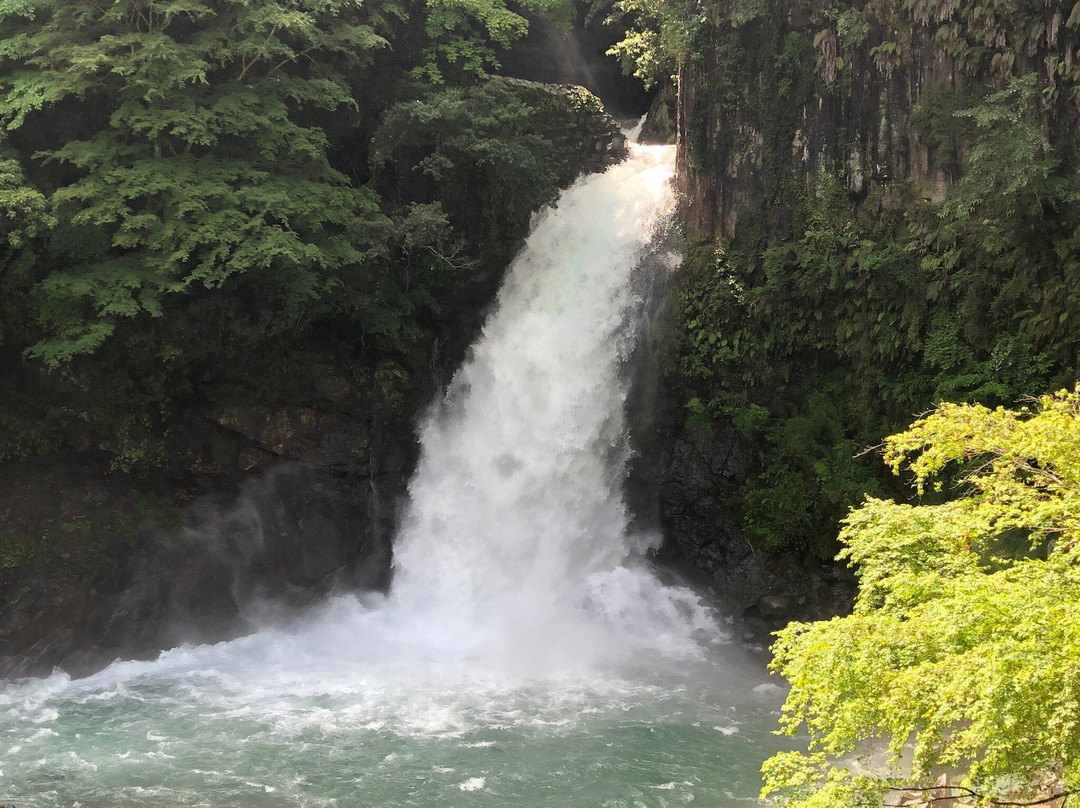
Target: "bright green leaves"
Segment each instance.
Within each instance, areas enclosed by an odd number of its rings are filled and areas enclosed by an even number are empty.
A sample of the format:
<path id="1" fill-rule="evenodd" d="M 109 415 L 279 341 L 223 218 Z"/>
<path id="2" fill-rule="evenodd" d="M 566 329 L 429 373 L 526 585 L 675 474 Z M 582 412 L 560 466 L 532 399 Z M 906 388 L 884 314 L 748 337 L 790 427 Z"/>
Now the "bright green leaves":
<path id="1" fill-rule="evenodd" d="M 30 242 L 48 232 L 56 223 L 49 211 L 47 198 L 38 190 L 28 185 L 21 167 L 16 159 L 0 154 L 0 244 L 5 249 L 16 250 L 24 247 Z"/>
<path id="2" fill-rule="evenodd" d="M 0 347 L 9 340 L 8 329 L 25 327 L 28 314 L 21 299 L 34 282 L 33 269 L 45 239 L 56 225 L 56 220 L 50 211 L 48 201 L 40 191 L 28 183 L 19 162 L 5 150 L 0 152 Z"/>
<path id="3" fill-rule="evenodd" d="M 619 58 L 625 73 L 639 77 L 647 87 L 670 81 L 675 72 L 676 65 L 691 56 L 691 44 L 695 33 L 704 21 L 703 16 L 688 14 L 683 4 L 664 0 L 619 0 L 613 4 L 617 13 L 633 21 L 624 38 L 609 50 L 607 54 Z M 594 8 L 604 4 L 596 1 Z"/>
<path id="4" fill-rule="evenodd" d="M 971 789 L 999 798 L 1032 794 L 1040 776 L 1060 777 L 1068 789 L 1080 783 L 1080 448 L 1080 390 L 1045 397 L 1021 411 L 948 404 L 886 441 L 885 459 L 895 470 L 908 469 L 920 490 L 953 467 L 962 471 L 956 500 L 911 506 L 870 498 L 845 520 L 842 538 L 861 579 L 855 614 L 815 624 L 793 624 L 779 634 L 774 665 L 793 685 L 781 719 L 786 732 L 809 731 L 809 752 L 778 755 L 765 765 L 766 793 L 782 797 L 788 806 L 824 806 L 839 793 L 879 803 L 884 786 L 906 781 L 927 786 L 945 768 L 961 769 Z M 875 738 L 888 748 L 888 758 L 856 764 L 856 755 L 873 752 Z M 852 770 L 868 767 L 859 777 Z"/>
<path id="5" fill-rule="evenodd" d="M 950 464 L 964 464 L 972 468 L 961 480 L 970 493 L 960 503 L 970 533 L 992 537 L 1011 530 L 1023 530 L 1033 550 L 1051 540 L 1055 542 L 1054 552 L 1076 554 L 1080 533 L 1080 457 L 1075 448 L 1080 445 L 1080 391 L 1042 397 L 1034 414 L 1027 408 L 1015 412 L 1001 408 L 992 411 L 980 405 L 942 404 L 934 414 L 915 423 L 911 429 L 886 441 L 885 461 L 897 472 L 905 463 L 914 476 L 919 493 Z M 968 544 L 974 547 L 977 539 L 969 539 Z"/>

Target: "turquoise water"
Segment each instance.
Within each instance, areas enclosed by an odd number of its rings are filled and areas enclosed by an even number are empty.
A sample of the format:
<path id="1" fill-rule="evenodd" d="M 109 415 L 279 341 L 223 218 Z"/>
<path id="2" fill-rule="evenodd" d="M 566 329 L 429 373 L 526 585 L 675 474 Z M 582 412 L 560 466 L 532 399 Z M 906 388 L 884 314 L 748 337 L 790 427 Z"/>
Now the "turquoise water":
<path id="1" fill-rule="evenodd" d="M 625 365 L 639 331 L 644 300 L 634 291 L 636 272 L 669 264 L 651 253 L 653 236 L 674 205 L 670 184 L 675 155 L 671 147 L 635 147 L 626 163 L 575 184 L 540 221 L 509 273 L 483 332 L 441 403 L 420 427 L 421 453 L 395 545 L 395 586 L 387 599 L 338 598 L 291 622 L 219 645 L 175 649 L 150 662 L 118 662 L 95 676 L 0 683 L 0 800 L 25 808 L 195 808 L 354 807 L 663 808 L 682 805 L 727 808 L 755 803 L 760 762 L 778 745 L 772 735 L 782 691 L 767 680 L 762 661 L 749 659 L 726 636 L 713 610 L 686 587 L 665 584 L 639 559 L 660 537 L 636 533 L 621 490 L 631 449 L 623 408 L 629 392 Z"/>
<path id="2" fill-rule="evenodd" d="M 89 679 L 71 680 L 64 675 L 0 685 L 0 800 L 25 808 L 78 805 L 82 808 L 344 806 L 517 806 L 523 808 L 656 806 L 737 806 L 754 804 L 760 762 L 778 743 L 768 732 L 774 727 L 781 691 L 767 681 L 759 662 L 743 658 L 735 646 L 719 644 L 693 661 L 643 660 L 620 671 L 597 668 L 548 672 L 538 679 L 517 671 L 492 672 L 490 661 L 441 663 L 365 661 L 362 649 L 313 652 L 321 633 L 306 624 L 214 646 L 175 649 L 154 662 L 121 662 Z"/>

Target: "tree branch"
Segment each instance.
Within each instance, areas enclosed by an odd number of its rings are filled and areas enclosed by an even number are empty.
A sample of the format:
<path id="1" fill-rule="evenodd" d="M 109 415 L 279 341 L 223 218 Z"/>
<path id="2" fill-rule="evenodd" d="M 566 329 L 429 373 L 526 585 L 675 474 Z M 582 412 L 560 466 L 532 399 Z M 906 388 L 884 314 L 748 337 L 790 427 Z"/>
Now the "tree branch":
<path id="1" fill-rule="evenodd" d="M 931 803 L 953 799 L 963 796 L 972 797 L 989 805 L 1002 806 L 1035 806 L 1048 804 L 1061 799 L 1063 805 L 1072 792 L 1064 791 L 1059 794 L 1034 801 L 1022 802 L 998 801 L 993 800 L 984 795 L 969 788 L 952 785 L 945 786 L 911 787 L 889 786 L 889 790 L 899 792 L 933 792 L 948 789 L 961 792 L 961 795 L 954 795 L 938 797 L 932 797 L 926 801 Z"/>

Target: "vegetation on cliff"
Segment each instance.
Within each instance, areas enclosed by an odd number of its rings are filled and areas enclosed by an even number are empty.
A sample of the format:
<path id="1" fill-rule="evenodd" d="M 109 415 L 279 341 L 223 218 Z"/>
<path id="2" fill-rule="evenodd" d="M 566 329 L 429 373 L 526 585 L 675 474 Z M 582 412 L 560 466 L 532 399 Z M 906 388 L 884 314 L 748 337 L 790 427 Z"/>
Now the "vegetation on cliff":
<path id="1" fill-rule="evenodd" d="M 660 80 L 679 72 L 684 180 L 693 246 L 682 277 L 682 324 L 677 372 L 688 419 L 700 424 L 732 418 L 753 450 L 754 468 L 731 506 L 746 534 L 759 547 L 832 555 L 836 521 L 865 493 L 903 493 L 858 453 L 937 401 L 979 401 L 992 406 L 1074 383 L 1080 372 L 1080 105 L 1079 12 L 1072 2 L 830 2 L 807 4 L 768 0 L 714 4 L 680 0 L 628 0 L 620 5 L 638 24 L 620 50 L 639 74 Z"/>
<path id="2" fill-rule="evenodd" d="M 843 521 L 843 557 L 856 566 L 861 586 L 853 615 L 817 623 L 792 623 L 778 635 L 773 666 L 792 683 L 781 721 L 789 734 L 809 731 L 809 752 L 783 752 L 765 763 L 766 793 L 791 806 L 880 805 L 887 792 L 919 785 L 930 788 L 947 768 L 958 787 L 933 792 L 941 800 L 971 791 L 996 800 L 1036 799 L 1040 788 L 1051 795 L 1080 786 L 1080 486 L 1080 390 L 1045 396 L 1017 410 L 948 403 L 885 442 L 885 460 L 895 474 L 909 477 L 921 500 L 916 506 L 870 497 Z"/>
<path id="3" fill-rule="evenodd" d="M 322 360 L 342 367 L 389 406 L 427 372 L 422 346 L 439 324 L 477 309 L 498 270 L 523 236 L 531 212 L 554 197 L 577 169 L 544 135 L 557 120 L 570 126 L 578 112 L 569 99 L 557 110 L 537 104 L 523 88 L 483 76 L 503 49 L 527 30 L 526 11 L 563 19 L 569 6 L 546 0 L 509 7 L 500 0 L 466 4 L 303 0 L 216 3 L 130 0 L 106 6 L 74 0 L 0 4 L 0 366 L 10 393 L 0 405 L 0 459 L 50 451 L 79 433 L 84 445 L 107 449 L 121 468 L 183 467 L 195 462 L 177 431 L 215 405 L 279 397 L 300 368 Z"/>

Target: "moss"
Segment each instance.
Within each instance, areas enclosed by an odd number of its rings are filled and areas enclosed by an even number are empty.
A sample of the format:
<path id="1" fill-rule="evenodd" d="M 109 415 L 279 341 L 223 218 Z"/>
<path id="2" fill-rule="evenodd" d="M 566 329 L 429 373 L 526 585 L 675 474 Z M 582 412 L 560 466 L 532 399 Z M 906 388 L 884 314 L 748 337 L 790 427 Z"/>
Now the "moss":
<path id="1" fill-rule="evenodd" d="M 21 566 L 30 562 L 44 553 L 46 549 L 46 541 L 44 537 L 23 535 L 11 521 L 10 509 L 0 512 L 0 569 L 6 569 Z"/>

